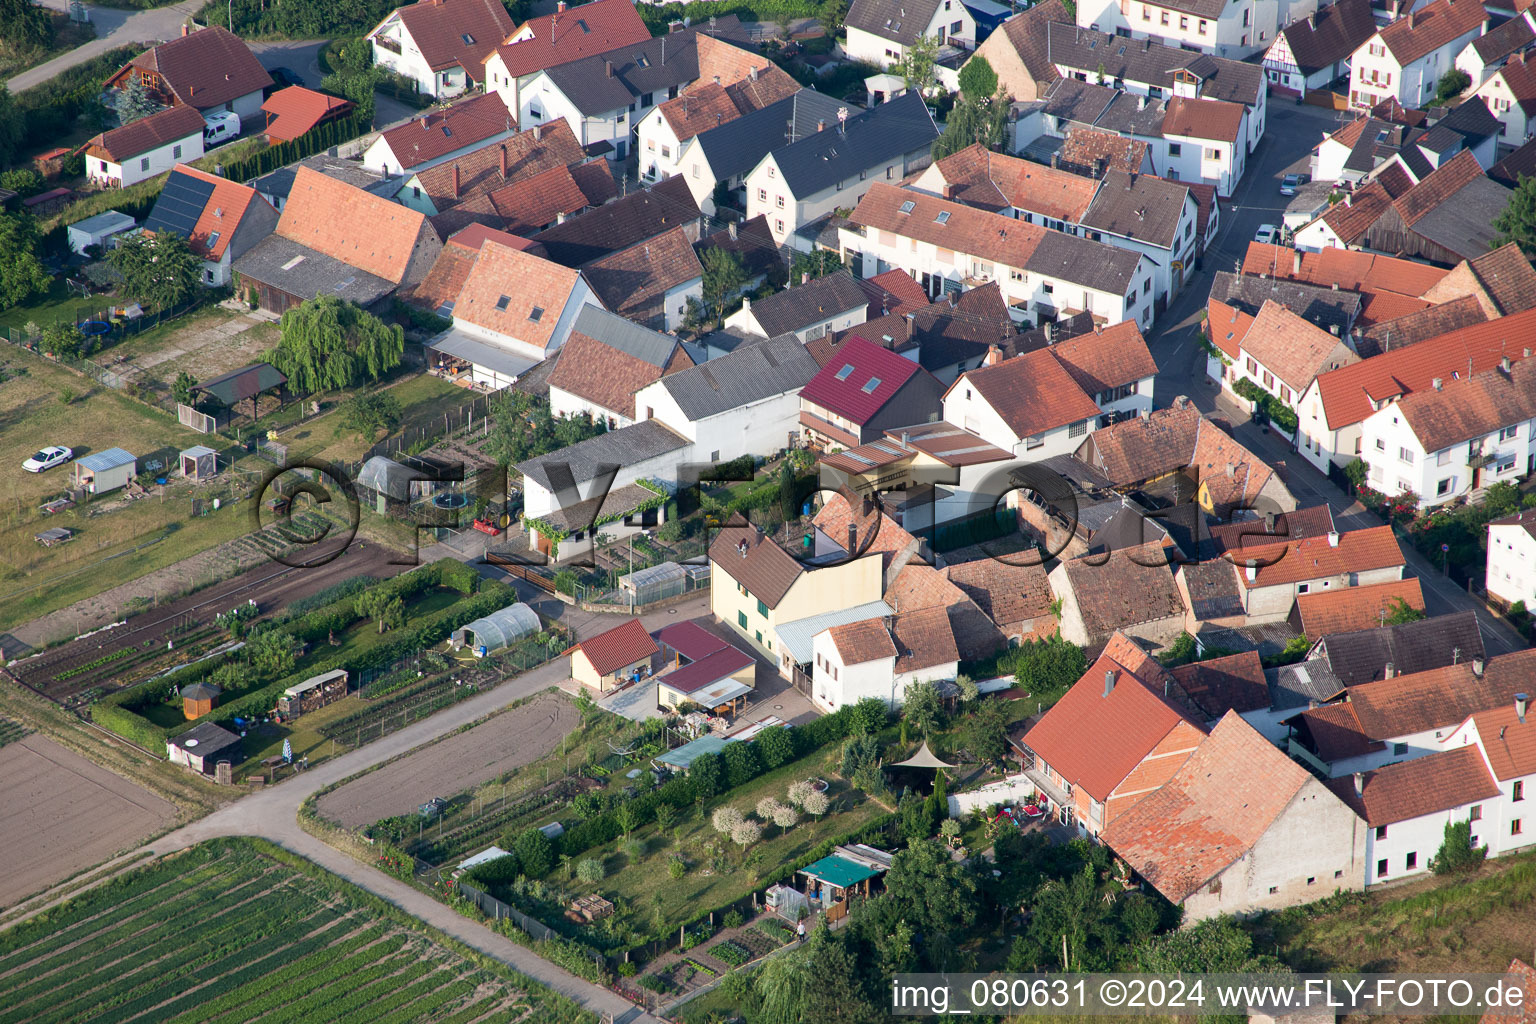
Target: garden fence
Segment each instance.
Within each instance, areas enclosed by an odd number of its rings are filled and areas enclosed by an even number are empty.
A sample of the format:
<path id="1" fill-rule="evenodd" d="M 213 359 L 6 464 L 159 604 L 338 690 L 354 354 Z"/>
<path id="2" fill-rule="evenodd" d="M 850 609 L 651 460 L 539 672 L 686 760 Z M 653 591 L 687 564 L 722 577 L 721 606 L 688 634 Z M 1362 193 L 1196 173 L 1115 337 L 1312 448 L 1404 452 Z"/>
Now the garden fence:
<path id="1" fill-rule="evenodd" d="M 487 915 L 498 921 L 505 918 L 510 918 L 536 941 L 543 941 L 558 937 L 557 933 L 537 920 L 481 890 L 464 882 L 455 882 L 458 893 L 474 903 Z"/>
<path id="2" fill-rule="evenodd" d="M 440 439 L 450 438 L 464 431 L 481 430 L 490 420 L 492 395 L 483 394 L 474 396 L 457 407 L 445 410 L 440 417 L 408 428 L 371 446 L 363 457 L 363 461 L 379 455 L 391 458 L 420 453 Z"/>

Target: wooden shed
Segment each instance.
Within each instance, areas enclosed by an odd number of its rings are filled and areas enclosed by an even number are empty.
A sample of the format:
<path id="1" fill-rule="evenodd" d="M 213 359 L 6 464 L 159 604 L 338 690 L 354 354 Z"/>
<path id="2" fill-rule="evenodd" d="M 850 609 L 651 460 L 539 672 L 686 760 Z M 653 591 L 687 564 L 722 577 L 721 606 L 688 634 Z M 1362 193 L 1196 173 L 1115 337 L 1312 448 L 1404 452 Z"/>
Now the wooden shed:
<path id="1" fill-rule="evenodd" d="M 213 684 L 200 682 L 184 687 L 180 690 L 185 719 L 194 720 L 211 712 L 222 692 L 221 688 Z"/>
<path id="2" fill-rule="evenodd" d="M 196 445 L 180 452 L 179 459 L 181 473 L 184 477 L 198 481 L 210 478 L 217 474 L 217 454 L 213 449 L 203 445 Z"/>
<path id="3" fill-rule="evenodd" d="M 114 447 L 83 457 L 74 463 L 75 484 L 93 495 L 102 494 L 125 486 L 136 476 L 136 457 L 122 448 Z"/>
<path id="4" fill-rule="evenodd" d="M 212 722 L 201 722 L 187 731 L 167 741 L 167 757 L 173 763 L 179 764 L 206 775 L 213 775 L 219 762 L 228 761 L 232 765 L 243 759 L 241 740 L 239 736 Z"/>
<path id="5" fill-rule="evenodd" d="M 287 688 L 277 701 L 276 710 L 286 720 L 290 720 L 304 713 L 316 710 L 346 696 L 348 691 L 348 672 L 343 669 L 337 669 L 313 677 Z"/>

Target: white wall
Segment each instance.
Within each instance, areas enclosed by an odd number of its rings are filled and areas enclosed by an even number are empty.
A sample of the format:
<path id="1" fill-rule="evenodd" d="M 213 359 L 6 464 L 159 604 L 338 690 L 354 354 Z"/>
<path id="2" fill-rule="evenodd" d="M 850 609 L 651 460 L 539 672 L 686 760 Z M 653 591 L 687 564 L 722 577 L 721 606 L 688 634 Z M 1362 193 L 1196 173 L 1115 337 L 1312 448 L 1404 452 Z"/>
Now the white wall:
<path id="1" fill-rule="evenodd" d="M 787 447 L 790 432 L 798 430 L 800 403 L 797 389 L 779 394 L 696 421 L 688 420 L 659 380 L 636 393 L 636 413 L 643 419 L 648 408 L 654 411 L 654 418 L 697 443 L 696 457 L 712 462 L 726 461 L 748 454 L 767 457 Z"/>
<path id="2" fill-rule="evenodd" d="M 876 180 L 896 184 L 910 171 L 927 164 L 926 153 L 917 153 L 910 162 L 902 156 L 867 169 L 833 187 L 804 197 L 794 195 L 780 174 L 772 154 L 764 158 L 746 177 L 746 219 L 766 215 L 772 238 L 780 245 L 786 244 L 797 228 L 839 208 L 853 208 Z"/>
<path id="3" fill-rule="evenodd" d="M 1350 106 L 1356 108 L 1367 108 L 1393 95 L 1409 109 L 1423 108 L 1433 97 L 1438 79 L 1455 66 L 1456 57 L 1471 40 L 1482 34 L 1482 27 L 1457 37 L 1403 68 L 1376 35 L 1353 53 L 1350 83 Z"/>
<path id="4" fill-rule="evenodd" d="M 556 417 L 568 416 L 577 416 L 584 412 L 590 415 L 594 421 L 607 420 L 612 430 L 630 425 L 635 422 L 633 418 L 620 412 L 600 405 L 557 386 L 551 385 L 549 389 L 549 398 L 552 415 Z"/>
<path id="5" fill-rule="evenodd" d="M 1392 823 L 1382 828 L 1367 828 L 1366 886 L 1428 873 L 1430 861 L 1439 850 L 1444 840 L 1444 827 L 1450 823 L 1468 820 L 1472 805 L 1464 805 Z M 1474 834 L 1484 822 L 1473 822 Z M 1408 859 L 1414 857 L 1414 866 L 1409 868 Z"/>
<path id="6" fill-rule="evenodd" d="M 802 343 L 818 339 L 829 333 L 848 329 L 867 321 L 867 306 L 861 306 L 851 310 L 839 311 L 834 315 L 808 325 L 794 332 Z M 748 297 L 743 300 L 743 306 L 724 320 L 724 326 L 744 330 L 763 337 L 768 337 L 767 331 L 759 324 L 751 305 L 751 301 Z"/>
<path id="7" fill-rule="evenodd" d="M 1528 472 L 1531 462 L 1536 422 L 1521 421 L 1469 442 L 1460 442 L 1438 452 L 1427 453 L 1394 402 L 1373 413 L 1361 426 L 1362 458 L 1367 462 L 1369 485 L 1391 496 L 1411 489 L 1425 506 L 1440 505 L 1472 492 L 1474 474 L 1468 462 L 1469 451 L 1476 450 L 1493 459 L 1481 469 L 1477 483 L 1480 488 L 1499 481 L 1513 481 Z"/>
<path id="8" fill-rule="evenodd" d="M 88 179 L 112 187 L 125 187 L 173 169 L 177 163 L 192 161 L 203 156 L 202 134 L 200 130 L 186 137 L 137 155 L 119 166 L 93 156 L 86 157 L 86 174 Z"/>
<path id="9" fill-rule="evenodd" d="M 468 84 L 466 72 L 457 65 L 434 72 L 399 18 L 394 13 L 370 34 L 375 64 L 415 80 L 421 92 L 440 98 L 454 96 L 464 91 Z M 377 42 L 381 37 L 395 42 L 401 51 L 398 55 Z"/>
<path id="10" fill-rule="evenodd" d="M 1495 73 L 1477 89 L 1475 94 L 1486 102 L 1490 110 L 1503 124 L 1503 132 L 1498 141 L 1518 147 L 1530 138 L 1532 131 L 1532 123 L 1527 117 L 1522 106 L 1508 86 L 1502 73 Z"/>
<path id="11" fill-rule="evenodd" d="M 872 696 L 899 704 L 902 691 L 897 689 L 893 656 L 849 666 L 844 664 L 828 629 L 813 637 L 812 701 L 824 709 L 832 712 L 844 705 Z"/>
<path id="12" fill-rule="evenodd" d="M 642 178 L 648 181 L 661 181 L 677 173 L 683 146 L 678 141 L 669 123 L 659 110 L 655 110 L 639 121 L 638 136 L 639 172 Z"/>
<path id="13" fill-rule="evenodd" d="M 1524 601 L 1528 607 L 1536 607 L 1536 540 L 1520 524 L 1499 526 L 1493 524 L 1488 528 L 1486 588 L 1490 595 L 1511 604 L 1517 601 Z"/>
<path id="14" fill-rule="evenodd" d="M 1195 49 L 1218 56 L 1240 59 L 1265 50 L 1276 36 L 1279 26 L 1316 11 L 1316 0 L 1237 0 L 1228 4 L 1218 20 L 1201 19 L 1174 9 L 1136 0 L 1082 0 L 1077 6 L 1077 25 L 1111 33 L 1124 29 L 1133 39 L 1152 38 L 1170 45 Z"/>

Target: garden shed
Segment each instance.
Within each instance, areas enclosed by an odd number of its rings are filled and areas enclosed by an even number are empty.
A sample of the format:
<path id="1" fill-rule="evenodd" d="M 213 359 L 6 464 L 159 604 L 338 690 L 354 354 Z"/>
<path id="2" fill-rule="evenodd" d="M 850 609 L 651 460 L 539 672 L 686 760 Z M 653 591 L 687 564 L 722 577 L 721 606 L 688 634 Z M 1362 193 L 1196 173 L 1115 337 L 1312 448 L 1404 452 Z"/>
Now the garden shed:
<path id="1" fill-rule="evenodd" d="M 219 761 L 227 761 L 233 764 L 243 759 L 240 737 L 213 722 L 201 722 L 185 732 L 167 741 L 167 756 L 172 763 L 179 764 L 206 775 L 213 775 Z"/>
<path id="2" fill-rule="evenodd" d="M 221 688 L 211 683 L 200 682 L 181 688 L 179 694 L 183 702 L 184 717 L 188 720 L 194 720 L 211 712 L 222 692 Z"/>
<path id="3" fill-rule="evenodd" d="M 664 768 L 686 772 L 696 758 L 706 753 L 717 754 L 724 748 L 728 740 L 720 736 L 706 735 L 676 748 L 655 758 L 653 764 L 658 768 Z"/>
<path id="4" fill-rule="evenodd" d="M 73 252 L 83 254 L 88 247 L 94 246 L 108 247 L 110 239 L 117 235 L 134 229 L 137 225 L 133 217 L 114 210 L 110 210 L 68 226 L 66 233 L 69 247 Z"/>
<path id="5" fill-rule="evenodd" d="M 456 642 L 476 649 L 477 654 L 483 654 L 500 649 L 526 637 L 539 633 L 543 626 L 536 612 L 525 603 L 519 602 L 475 620 L 455 631 L 453 637 Z"/>
<path id="6" fill-rule="evenodd" d="M 807 876 L 806 893 L 827 909 L 829 920 L 836 920 L 846 913 L 846 900 L 850 892 L 856 892 L 867 898 L 870 894 L 870 881 L 889 870 L 892 864 L 892 855 L 862 843 L 849 846 L 837 846 L 833 853 L 801 869 L 796 873 Z"/>
<path id="7" fill-rule="evenodd" d="M 214 449 L 203 445 L 196 445 L 179 452 L 179 462 L 182 476 L 200 482 L 217 474 L 217 454 Z"/>
<path id="8" fill-rule="evenodd" d="M 630 606 L 641 606 L 685 593 L 688 585 L 688 575 L 684 568 L 676 562 L 666 561 L 654 566 L 642 569 L 620 576 L 618 580 L 619 589 L 628 596 Z"/>
<path id="9" fill-rule="evenodd" d="M 315 676 L 288 687 L 277 700 L 276 709 L 285 720 L 290 720 L 304 713 L 316 710 L 346 696 L 348 692 L 348 672 L 344 669 L 336 669 Z"/>
<path id="10" fill-rule="evenodd" d="M 122 448 L 114 447 L 82 457 L 74 463 L 75 484 L 93 495 L 102 494 L 126 486 L 136 474 L 136 457 Z"/>

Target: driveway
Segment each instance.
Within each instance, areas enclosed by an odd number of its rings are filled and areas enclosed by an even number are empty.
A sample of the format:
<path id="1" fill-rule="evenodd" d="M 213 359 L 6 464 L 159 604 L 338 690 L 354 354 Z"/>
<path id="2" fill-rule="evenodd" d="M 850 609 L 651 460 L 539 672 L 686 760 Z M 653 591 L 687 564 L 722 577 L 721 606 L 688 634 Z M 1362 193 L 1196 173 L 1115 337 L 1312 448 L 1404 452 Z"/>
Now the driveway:
<path id="1" fill-rule="evenodd" d="M 8 80 L 5 85 L 11 92 L 17 92 L 45 82 L 65 70 L 119 46 L 143 42 L 157 42 L 177 37 L 185 19 L 196 14 L 201 5 L 191 0 L 183 0 L 170 6 L 140 11 L 129 11 L 86 4 L 92 23 L 96 26 L 97 38 Z M 70 0 L 40 0 L 43 6 L 67 13 Z"/>
<path id="2" fill-rule="evenodd" d="M 312 89 L 319 89 L 324 73 L 318 61 L 319 52 L 329 40 L 259 42 L 249 42 L 249 48 L 264 68 L 269 70 L 279 67 L 285 67 L 301 79 L 304 85 Z"/>

